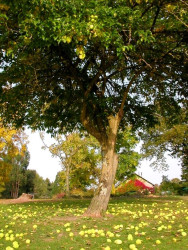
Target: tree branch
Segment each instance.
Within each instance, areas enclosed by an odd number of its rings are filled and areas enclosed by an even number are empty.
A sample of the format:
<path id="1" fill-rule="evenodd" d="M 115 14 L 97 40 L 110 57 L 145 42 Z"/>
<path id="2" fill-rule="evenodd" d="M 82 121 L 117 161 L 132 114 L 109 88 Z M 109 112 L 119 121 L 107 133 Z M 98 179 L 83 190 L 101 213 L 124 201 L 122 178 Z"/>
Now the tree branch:
<path id="1" fill-rule="evenodd" d="M 81 112 L 81 121 L 86 130 L 93 136 L 94 136 L 101 144 L 103 140 L 103 136 L 101 134 L 96 128 L 91 120 L 87 114 L 87 107 L 86 100 L 84 100 L 83 105 Z"/>
<path id="2" fill-rule="evenodd" d="M 188 25 L 182 20 L 174 13 L 173 12 L 168 10 L 169 14 L 170 13 L 179 21 L 184 25 L 186 25 L 184 26 L 188 28 Z"/>
<path id="3" fill-rule="evenodd" d="M 148 6 L 148 9 L 147 7 L 143 13 L 142 12 L 141 19 L 147 12 L 147 10 L 148 12 L 150 8 L 153 7 L 153 2 L 152 4 Z"/>
<path id="4" fill-rule="evenodd" d="M 188 6 L 188 5 L 185 1 L 181 0 L 180 0 L 182 3 Z"/>
<path id="5" fill-rule="evenodd" d="M 106 74 L 104 74 L 104 80 L 102 86 L 102 93 L 101 91 L 102 95 L 103 97 L 105 92 L 107 80 Z"/>
<path id="6" fill-rule="evenodd" d="M 118 114 L 121 118 L 123 114 L 123 110 L 125 103 L 125 102 L 127 98 L 129 91 L 135 80 L 141 73 L 143 71 L 142 67 L 139 71 L 137 71 L 130 81 L 123 95 L 122 101 L 119 109 Z"/>
<path id="7" fill-rule="evenodd" d="M 152 26 L 151 25 L 151 30 L 152 32 L 154 28 L 159 14 L 161 8 L 159 7 L 161 6 L 157 6 L 156 14 L 155 15 Z"/>

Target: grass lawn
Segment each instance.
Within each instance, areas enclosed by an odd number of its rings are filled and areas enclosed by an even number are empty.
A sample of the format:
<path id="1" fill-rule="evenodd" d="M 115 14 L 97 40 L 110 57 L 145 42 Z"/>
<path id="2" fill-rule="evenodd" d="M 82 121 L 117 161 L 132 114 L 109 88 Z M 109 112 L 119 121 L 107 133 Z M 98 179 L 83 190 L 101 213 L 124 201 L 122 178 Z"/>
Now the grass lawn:
<path id="1" fill-rule="evenodd" d="M 59 201 L 37 201 L 20 204 L 2 204 L 0 199 L 0 250 L 23 249 L 66 249 L 70 250 L 91 249 L 119 250 L 130 249 L 159 249 L 178 250 L 188 249 L 188 200 L 181 198 L 171 197 L 163 198 L 117 198 L 111 199 L 106 217 L 94 219 L 81 217 L 84 211 L 87 207 L 90 201 L 78 199 L 70 200 L 63 199 Z"/>

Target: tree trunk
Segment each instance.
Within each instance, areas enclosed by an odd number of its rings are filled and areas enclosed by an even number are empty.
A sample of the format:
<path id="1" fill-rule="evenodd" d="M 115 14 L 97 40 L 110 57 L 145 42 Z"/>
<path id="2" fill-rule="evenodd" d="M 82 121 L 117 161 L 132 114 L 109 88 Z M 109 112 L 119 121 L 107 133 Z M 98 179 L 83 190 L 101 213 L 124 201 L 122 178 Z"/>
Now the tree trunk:
<path id="1" fill-rule="evenodd" d="M 94 217 L 98 217 L 102 216 L 106 212 L 111 192 L 112 187 L 114 180 L 117 167 L 118 163 L 118 158 L 117 154 L 111 154 L 108 150 L 105 155 L 105 159 L 104 159 L 102 167 L 102 171 L 99 183 L 99 185 L 95 194 L 87 210 L 84 215 Z"/>
<path id="2" fill-rule="evenodd" d="M 110 117 L 109 120 L 109 131 L 107 141 L 103 142 L 102 149 L 102 169 L 99 184 L 94 196 L 87 210 L 84 215 L 85 216 L 95 217 L 99 217 L 103 215 L 106 212 L 111 193 L 112 187 L 115 177 L 117 167 L 118 163 L 118 157 L 116 153 L 115 152 L 115 148 L 117 133 L 119 122 L 118 117 Z"/>
<path id="3" fill-rule="evenodd" d="M 20 181 L 17 181 L 16 186 L 16 198 L 18 198 L 19 193 Z"/>
<path id="4" fill-rule="evenodd" d="M 69 181 L 70 170 L 69 163 L 66 169 L 66 197 L 69 197 L 70 196 L 70 192 Z"/>

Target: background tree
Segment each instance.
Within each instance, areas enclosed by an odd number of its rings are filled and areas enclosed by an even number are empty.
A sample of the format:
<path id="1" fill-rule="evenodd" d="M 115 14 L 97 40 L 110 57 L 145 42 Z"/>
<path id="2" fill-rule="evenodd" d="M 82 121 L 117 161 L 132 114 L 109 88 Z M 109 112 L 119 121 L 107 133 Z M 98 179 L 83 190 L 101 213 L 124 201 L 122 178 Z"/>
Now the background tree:
<path id="1" fill-rule="evenodd" d="M 185 163 L 182 167 L 182 173 L 181 177 L 182 181 L 183 181 L 187 183 L 188 183 L 188 165 L 185 165 Z"/>
<path id="2" fill-rule="evenodd" d="M 53 185 L 51 182 L 47 177 L 45 180 L 45 181 L 47 185 L 47 192 L 46 196 L 49 197 L 53 196 L 52 195 L 52 191 Z"/>
<path id="3" fill-rule="evenodd" d="M 35 198 L 45 198 L 43 197 L 47 198 L 48 196 L 47 197 L 48 193 L 48 189 L 47 182 L 37 173 L 36 173 L 34 181 L 34 192 Z"/>
<path id="4" fill-rule="evenodd" d="M 99 145 L 95 139 L 90 136 L 86 135 L 82 135 L 78 133 L 73 133 L 64 136 L 58 135 L 54 137 L 55 143 L 49 146 L 45 144 L 43 135 L 40 134 L 44 144 L 44 148 L 48 148 L 52 155 L 59 158 L 63 171 L 59 172 L 57 177 L 60 187 L 66 192 L 66 196 L 70 196 L 70 190 L 76 188 L 80 188 L 84 190 L 86 187 L 96 183 L 100 172 L 99 165 L 101 158 L 99 152 Z"/>
<path id="5" fill-rule="evenodd" d="M 26 179 L 25 184 L 23 189 L 25 190 L 25 193 L 34 193 L 34 181 L 37 173 L 36 170 L 33 170 L 27 169 L 26 174 Z"/>
<path id="6" fill-rule="evenodd" d="M 136 153 L 135 148 L 138 144 L 138 139 L 134 133 L 133 132 L 131 126 L 129 126 L 124 129 L 124 131 L 121 130 L 118 134 L 117 141 L 116 149 L 118 153 L 119 157 L 119 161 L 116 176 L 116 180 L 120 181 L 125 180 L 125 177 L 128 178 L 134 175 L 135 172 L 139 163 L 140 158 L 141 160 L 141 156 L 137 151 Z"/>
<path id="7" fill-rule="evenodd" d="M 26 180 L 26 171 L 29 164 L 30 156 L 30 155 L 27 149 L 25 150 L 27 151 L 21 152 L 16 156 L 13 158 L 11 164 L 12 164 L 12 168 L 9 177 L 9 181 L 6 186 L 6 191 L 9 191 L 10 193 L 11 198 L 17 199 L 16 198 L 23 192 L 25 192 L 24 188 Z"/>
<path id="8" fill-rule="evenodd" d="M 28 184 L 27 173 L 33 170 L 26 170 L 28 169 L 24 170 L 22 168 L 22 174 L 20 174 L 22 178 L 21 179 L 21 187 L 19 184 L 19 195 L 23 193 L 30 193 L 30 192 L 28 192 L 27 188 Z M 5 190 L 2 193 L 2 197 L 5 198 L 13 198 L 12 193 L 13 193 L 12 191 L 12 187 L 10 179 L 11 175 L 13 172 L 12 170 L 9 174 L 9 179 L 5 186 Z M 31 194 L 32 193 L 34 192 L 31 192 Z"/>
<path id="9" fill-rule="evenodd" d="M 64 152 L 66 152 L 66 157 L 65 161 L 70 167 L 70 187 L 71 189 L 78 188 L 82 189 L 85 192 L 86 188 L 96 184 L 98 182 L 99 174 L 101 170 L 100 168 L 101 166 L 101 158 L 99 145 L 95 138 L 86 135 L 82 136 L 73 133 L 68 136 L 67 139 L 64 144 L 63 147 Z"/>
<path id="10" fill-rule="evenodd" d="M 188 133 L 187 114 L 187 110 L 184 106 L 178 116 L 176 115 L 174 123 L 172 123 L 164 116 L 158 114 L 159 118 L 159 123 L 154 127 L 149 129 L 142 138 L 144 142 L 142 148 L 143 153 L 144 152 L 144 156 L 150 159 L 155 159 L 152 165 L 158 169 L 161 165 L 165 167 L 166 163 L 165 153 L 167 153 L 173 157 L 177 157 L 181 161 L 182 171 L 182 176 L 184 181 L 188 181 L 186 178 L 186 173 L 188 166 Z"/>
<path id="11" fill-rule="evenodd" d="M 27 169 L 27 164 L 28 160 L 26 159 L 25 160 L 25 169 L 22 161 L 22 165 L 21 166 L 20 162 L 15 162 L 19 165 L 13 167 L 9 181 L 10 182 L 6 182 L 5 189 L 2 193 L 2 197 L 5 198 L 17 198 L 18 196 L 17 194 L 25 193 L 29 193 L 34 195 L 34 198 L 48 198 L 52 197 L 53 191 L 52 192 L 53 185 L 48 178 L 44 180 L 38 173 L 34 170 Z M 25 158 L 29 157 L 25 156 Z M 56 192 L 53 193 L 56 194 Z"/>
<path id="12" fill-rule="evenodd" d="M 65 191 L 65 186 L 66 188 L 65 181 L 65 172 L 63 171 L 59 171 L 56 175 L 55 181 L 53 182 L 52 187 L 52 195 L 61 194 L 59 193 L 64 193 Z"/>
<path id="13" fill-rule="evenodd" d="M 171 179 L 172 184 L 173 183 L 177 183 L 176 184 L 180 183 L 181 180 L 178 178 L 175 178 Z"/>
<path id="14" fill-rule="evenodd" d="M 162 175 L 164 176 L 162 176 L 162 181 L 160 185 L 160 191 L 163 192 L 163 191 L 168 192 L 172 192 L 172 186 L 170 181 L 167 176 Z"/>
<path id="15" fill-rule="evenodd" d="M 27 125 L 35 129 L 46 129 L 51 133 L 70 131 L 74 129 L 85 129 L 99 141 L 102 149 L 102 169 L 98 189 L 85 215 L 100 216 L 107 208 L 112 186 L 115 176 L 118 160 L 115 147 L 118 130 L 128 124 L 132 124 L 134 129 L 144 129 L 155 124 L 156 119 L 153 115 L 155 111 L 155 102 L 158 101 L 166 112 L 166 116 L 174 115 L 178 110 L 186 91 L 185 85 L 187 73 L 186 67 L 187 63 L 187 5 L 185 1 L 163 0 L 144 0 L 136 1 L 124 0 L 110 1 L 102 0 L 98 1 L 72 0 L 59 1 L 55 0 L 36 1 L 22 0 L 18 1 L 2 0 L 0 8 L 2 12 L 0 34 L 1 53 L 0 108 L 5 122 L 12 122 L 18 126 Z"/>
<path id="16" fill-rule="evenodd" d="M 165 192 L 166 194 L 170 193 L 168 194 L 183 195 L 187 195 L 188 193 L 188 188 L 187 183 L 181 181 L 177 178 L 175 178 L 171 180 L 170 180 L 165 176 L 164 175 L 161 183 L 159 187 L 159 188 L 161 192 Z"/>
<path id="17" fill-rule="evenodd" d="M 28 152 L 26 147 L 27 141 L 27 140 L 26 136 L 22 130 L 17 130 L 14 128 L 8 127 L 4 127 L 0 119 L 0 194 L 5 188 L 5 184 L 10 181 L 12 174 L 18 166 L 25 166 L 26 155 L 28 155 Z"/>
<path id="18" fill-rule="evenodd" d="M 17 153 L 16 149 L 14 145 L 14 136 L 15 136 L 17 131 L 15 129 L 7 128 L 4 127 L 0 119 L 0 195 L 5 188 L 5 184 L 8 180 L 9 178 L 9 174 L 11 170 L 11 165 L 9 161 L 8 163 L 8 159 L 15 156 Z"/>
<path id="19" fill-rule="evenodd" d="M 9 185 L 10 187 L 11 197 L 15 199 L 22 193 L 21 187 L 24 186 L 26 179 L 26 171 L 29 164 L 30 156 L 29 152 L 26 149 L 26 151 L 21 154 L 21 153 L 18 155 L 13 159 L 12 160 L 12 169 L 10 173 Z"/>

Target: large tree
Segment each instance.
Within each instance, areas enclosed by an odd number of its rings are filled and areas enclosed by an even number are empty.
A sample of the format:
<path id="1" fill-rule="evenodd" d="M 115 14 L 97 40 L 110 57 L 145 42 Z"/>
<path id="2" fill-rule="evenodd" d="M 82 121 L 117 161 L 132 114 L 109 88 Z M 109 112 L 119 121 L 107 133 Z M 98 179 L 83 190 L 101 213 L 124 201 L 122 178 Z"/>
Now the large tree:
<path id="1" fill-rule="evenodd" d="M 178 106 L 186 92 L 185 84 L 186 80 L 187 53 L 187 3 L 183 0 L 176 1 L 172 0 L 87 0 L 21 0 L 17 1 L 7 0 L 2 0 L 0 5 L 1 15 L 0 41 L 1 47 L 1 63 L 0 94 L 1 112 L 5 122 L 12 122 L 18 126 L 28 125 L 35 129 L 46 129 L 50 132 L 58 131 L 62 133 L 76 128 L 85 129 L 98 140 L 102 148 L 103 165 L 98 189 L 85 215 L 100 216 L 107 208 L 112 186 L 115 176 L 118 160 L 115 147 L 117 135 L 119 128 L 128 124 L 133 124 L 133 129 L 144 128 L 153 125 L 156 121 L 153 115 L 155 110 L 155 101 L 160 102 L 167 115 L 178 111 Z"/>

